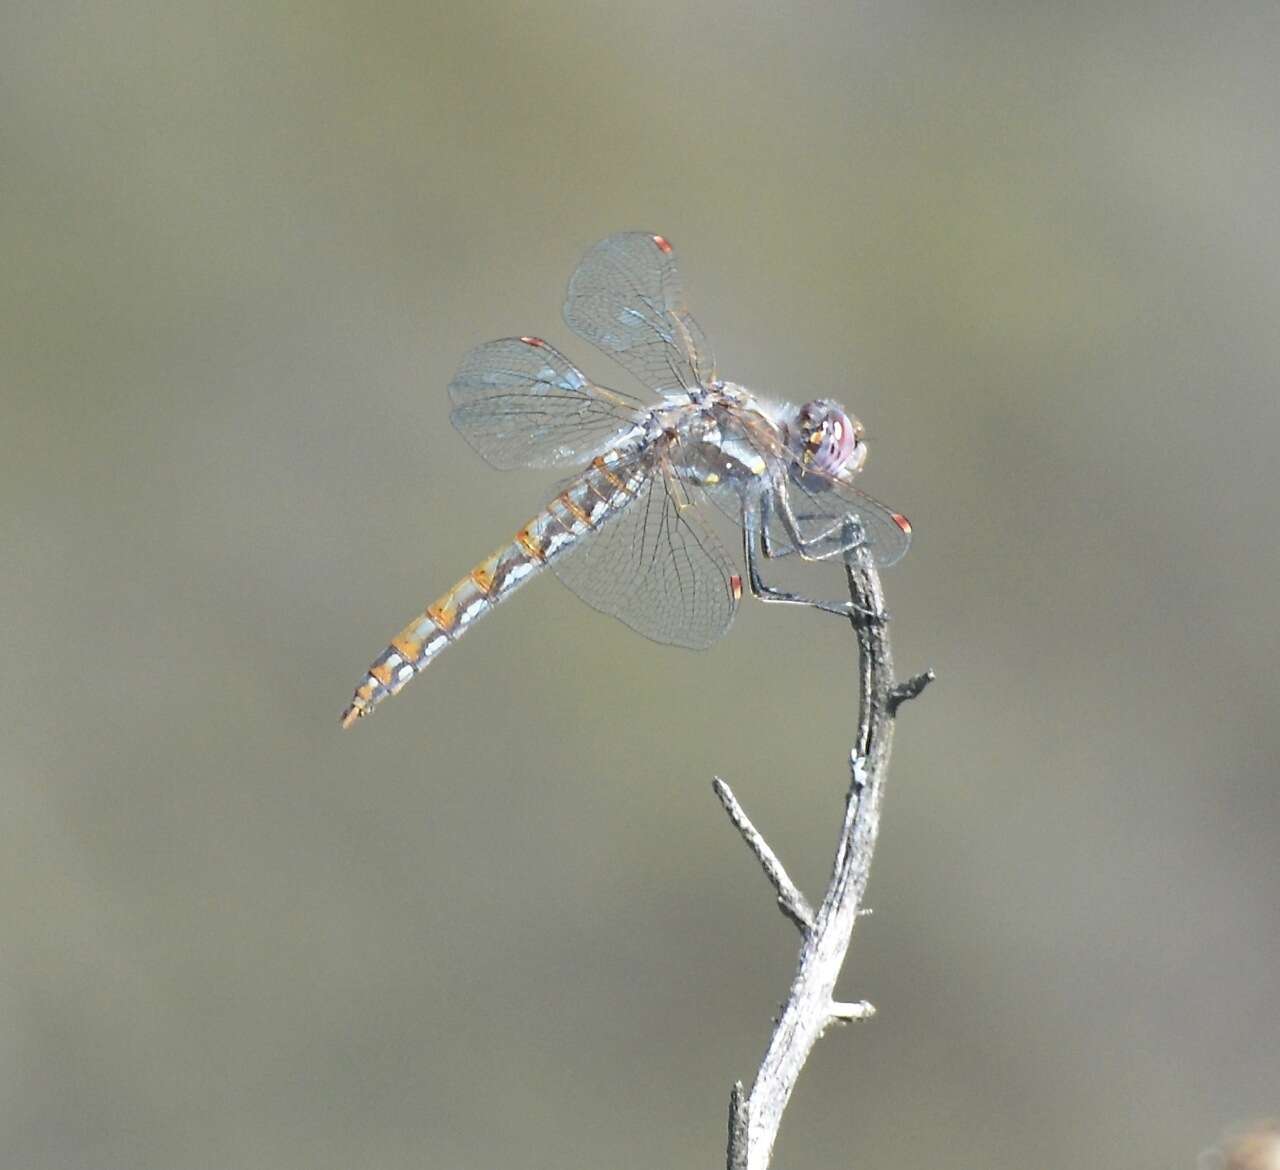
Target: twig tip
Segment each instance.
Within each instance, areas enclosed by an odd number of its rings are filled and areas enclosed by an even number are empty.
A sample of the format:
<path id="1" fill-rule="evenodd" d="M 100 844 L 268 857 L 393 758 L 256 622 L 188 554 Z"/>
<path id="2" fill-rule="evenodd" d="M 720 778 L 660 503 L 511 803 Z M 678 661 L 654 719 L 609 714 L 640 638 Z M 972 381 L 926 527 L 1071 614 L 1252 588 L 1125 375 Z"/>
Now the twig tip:
<path id="1" fill-rule="evenodd" d="M 887 706 L 890 715 L 895 715 L 902 703 L 918 697 L 931 682 L 935 681 L 937 674 L 930 668 L 906 680 L 895 685 L 890 689 Z"/>
<path id="2" fill-rule="evenodd" d="M 727 1161 L 728 1170 L 745 1170 L 747 1163 L 749 1120 L 748 1101 L 742 1081 L 736 1081 L 731 1091 L 728 1126 Z"/>
<path id="3" fill-rule="evenodd" d="M 836 1022 L 845 1024 L 871 1018 L 876 1012 L 875 1006 L 866 1000 L 853 1003 L 832 1002 L 829 1013 L 832 1020 Z"/>

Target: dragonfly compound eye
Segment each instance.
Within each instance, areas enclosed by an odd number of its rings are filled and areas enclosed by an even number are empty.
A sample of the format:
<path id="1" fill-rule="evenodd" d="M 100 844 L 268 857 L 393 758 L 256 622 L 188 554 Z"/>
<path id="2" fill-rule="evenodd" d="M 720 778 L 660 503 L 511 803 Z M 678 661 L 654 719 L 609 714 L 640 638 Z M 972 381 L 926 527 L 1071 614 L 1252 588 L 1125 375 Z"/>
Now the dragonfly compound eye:
<path id="1" fill-rule="evenodd" d="M 861 428 L 836 403 L 825 400 L 816 400 L 805 405 L 800 411 L 800 420 L 805 442 L 804 456 L 806 464 L 818 473 L 831 477 L 838 477 L 850 463 L 858 446 Z"/>

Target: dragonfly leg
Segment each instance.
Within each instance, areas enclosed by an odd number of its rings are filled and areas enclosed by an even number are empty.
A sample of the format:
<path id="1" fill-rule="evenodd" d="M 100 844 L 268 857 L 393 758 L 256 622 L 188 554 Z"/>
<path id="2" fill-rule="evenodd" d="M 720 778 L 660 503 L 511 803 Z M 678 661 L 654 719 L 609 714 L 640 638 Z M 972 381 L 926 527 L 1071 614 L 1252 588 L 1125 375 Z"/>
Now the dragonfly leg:
<path id="1" fill-rule="evenodd" d="M 794 545 L 779 547 L 769 535 L 768 526 L 764 525 L 761 529 L 762 550 L 766 558 L 779 559 L 800 553 L 801 559 L 811 561 L 824 560 L 839 553 L 844 553 L 842 549 L 822 555 L 805 555 Z M 800 523 L 830 519 L 828 514 L 812 513 L 814 514 L 796 514 L 796 520 Z M 843 518 L 840 523 L 833 526 L 828 532 L 811 539 L 817 541 L 833 538 L 843 524 Z"/>
<path id="2" fill-rule="evenodd" d="M 763 496 L 761 502 L 762 515 L 761 530 L 764 555 L 772 559 L 796 554 L 805 562 L 823 561 L 843 556 L 860 542 L 840 540 L 834 547 L 827 547 L 825 551 L 816 553 L 809 550 L 841 537 L 850 517 L 841 517 L 816 536 L 805 538 L 799 523 L 818 519 L 829 520 L 830 516 L 823 514 L 795 515 L 785 487 L 780 487 Z M 784 528 L 792 542 L 791 547 L 779 548 L 768 537 L 773 506 L 772 498 L 775 494 L 780 500 L 779 510 Z"/>
<path id="3" fill-rule="evenodd" d="M 767 584 L 760 574 L 759 555 L 768 556 L 765 533 L 768 525 L 761 523 L 762 518 L 758 509 L 750 508 L 744 512 L 744 553 L 748 574 L 748 583 L 751 594 L 762 602 L 798 605 L 845 617 L 856 614 L 869 617 L 874 615 L 850 601 L 825 601 L 808 598 L 790 591 L 778 589 Z"/>
<path id="4" fill-rule="evenodd" d="M 777 499 L 784 528 L 794 544 L 797 553 L 803 561 L 822 561 L 844 556 L 862 543 L 860 534 L 855 540 L 852 525 L 856 524 L 851 516 L 842 516 L 832 522 L 828 528 L 811 537 L 805 537 L 800 527 L 800 521 L 793 509 L 789 492 L 784 482 L 773 494 Z M 836 544 L 822 552 L 809 551 L 835 540 Z M 766 499 L 765 508 L 773 507 L 771 500 Z M 817 517 L 808 516 L 804 519 L 812 519 Z"/>

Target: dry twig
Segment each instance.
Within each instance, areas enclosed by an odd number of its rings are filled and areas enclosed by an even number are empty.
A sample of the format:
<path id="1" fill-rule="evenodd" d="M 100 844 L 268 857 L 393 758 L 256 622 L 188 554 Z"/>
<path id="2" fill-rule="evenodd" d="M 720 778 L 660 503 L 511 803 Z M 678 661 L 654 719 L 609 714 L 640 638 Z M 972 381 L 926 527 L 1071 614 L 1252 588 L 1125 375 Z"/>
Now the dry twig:
<path id="1" fill-rule="evenodd" d="M 810 1050 L 829 1025 L 864 1019 L 875 1013 L 871 1003 L 837 1003 L 833 993 L 861 909 L 877 835 L 895 716 L 900 704 L 919 695 L 934 677 L 931 670 L 898 684 L 894 678 L 883 595 L 877 571 L 868 564 L 852 561 L 846 565 L 850 597 L 856 609 L 851 619 L 859 648 L 859 718 L 850 761 L 851 780 L 830 881 L 818 911 L 814 912 L 724 781 L 716 777 L 714 790 L 775 889 L 779 907 L 801 930 L 803 937 L 796 974 L 749 1095 L 737 1083 L 731 1096 L 727 1170 L 767 1170 L 782 1116 Z"/>

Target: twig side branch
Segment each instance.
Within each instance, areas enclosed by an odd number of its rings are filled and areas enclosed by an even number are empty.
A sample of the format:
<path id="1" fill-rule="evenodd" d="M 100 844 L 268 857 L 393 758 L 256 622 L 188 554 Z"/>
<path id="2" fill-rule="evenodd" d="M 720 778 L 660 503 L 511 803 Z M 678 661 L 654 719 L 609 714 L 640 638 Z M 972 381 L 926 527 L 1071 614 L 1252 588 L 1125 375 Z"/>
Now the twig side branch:
<path id="1" fill-rule="evenodd" d="M 897 684 L 891 689 L 889 697 L 889 715 L 896 715 L 899 706 L 904 702 L 919 696 L 928 684 L 934 681 L 936 677 L 935 672 L 931 669 L 920 673 L 905 681 Z"/>
<path id="2" fill-rule="evenodd" d="M 812 930 L 814 923 L 814 913 L 806 898 L 786 872 L 779 859 L 747 816 L 727 783 L 717 776 L 713 782 L 713 789 L 744 840 L 760 862 L 766 876 L 776 891 L 779 908 L 805 934 Z"/>
<path id="3" fill-rule="evenodd" d="M 727 1164 L 730 1170 L 767 1170 L 784 1112 L 810 1050 L 828 1026 L 868 1018 L 875 1010 L 869 1002 L 843 1003 L 834 999 L 834 990 L 860 913 L 879 827 L 884 784 L 890 756 L 894 718 L 900 704 L 919 695 L 933 678 L 931 670 L 899 684 L 895 682 L 883 595 L 878 574 L 868 562 L 851 560 L 846 566 L 851 601 L 856 609 L 851 618 L 859 650 L 859 717 L 850 762 L 851 778 L 830 881 L 817 913 L 795 911 L 807 904 L 723 781 L 716 779 L 715 791 L 777 891 L 779 904 L 804 930 L 796 973 L 749 1095 L 744 1100 L 740 1084 L 735 1087 L 732 1103 Z"/>

